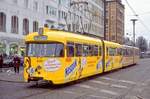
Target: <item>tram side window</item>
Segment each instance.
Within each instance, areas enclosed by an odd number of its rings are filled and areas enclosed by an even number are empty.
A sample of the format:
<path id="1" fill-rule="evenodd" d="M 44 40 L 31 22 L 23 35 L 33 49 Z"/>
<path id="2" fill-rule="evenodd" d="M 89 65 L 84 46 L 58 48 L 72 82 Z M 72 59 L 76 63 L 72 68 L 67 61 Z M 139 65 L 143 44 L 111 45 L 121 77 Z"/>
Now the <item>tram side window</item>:
<path id="1" fill-rule="evenodd" d="M 126 53 L 126 49 L 123 49 L 123 56 L 127 56 Z"/>
<path id="2" fill-rule="evenodd" d="M 82 45 L 80 44 L 75 44 L 76 52 L 76 56 L 82 56 Z"/>
<path id="3" fill-rule="evenodd" d="M 117 54 L 118 56 L 122 55 L 122 49 L 121 48 L 117 48 Z"/>
<path id="4" fill-rule="evenodd" d="M 89 46 L 87 45 L 83 45 L 83 51 L 82 56 L 88 56 L 89 52 Z"/>
<path id="5" fill-rule="evenodd" d="M 99 56 L 103 55 L 102 54 L 102 48 L 103 47 L 99 46 Z M 108 54 L 108 51 L 107 52 Z"/>
<path id="6" fill-rule="evenodd" d="M 126 55 L 129 56 L 129 49 L 126 49 Z"/>
<path id="7" fill-rule="evenodd" d="M 106 55 L 109 56 L 109 48 L 107 48 L 106 51 Z"/>
<path id="8" fill-rule="evenodd" d="M 94 56 L 98 56 L 98 46 L 96 44 L 94 47 Z"/>
<path id="9" fill-rule="evenodd" d="M 94 56 L 94 46 L 93 45 L 89 45 L 89 56 Z"/>
<path id="10" fill-rule="evenodd" d="M 115 56 L 116 54 L 116 49 L 114 48 L 109 48 L 109 56 Z"/>
<path id="11" fill-rule="evenodd" d="M 72 43 L 68 43 L 67 46 L 67 57 L 74 57 L 74 44 Z"/>
<path id="12" fill-rule="evenodd" d="M 130 49 L 130 56 L 133 56 L 134 54 L 134 53 L 133 49 Z"/>

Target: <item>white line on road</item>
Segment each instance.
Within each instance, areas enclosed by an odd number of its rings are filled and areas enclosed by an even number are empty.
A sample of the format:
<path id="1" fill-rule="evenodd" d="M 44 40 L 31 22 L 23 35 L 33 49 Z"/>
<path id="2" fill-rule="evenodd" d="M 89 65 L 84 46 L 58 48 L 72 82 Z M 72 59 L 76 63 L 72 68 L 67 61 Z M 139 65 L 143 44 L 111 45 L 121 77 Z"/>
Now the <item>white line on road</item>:
<path id="1" fill-rule="evenodd" d="M 106 77 L 101 77 L 101 78 L 106 80 L 117 81 L 117 80 L 112 78 Z"/>
<path id="2" fill-rule="evenodd" d="M 113 84 L 112 83 L 111 87 L 121 88 L 128 89 L 128 87 L 126 86 L 119 85 Z"/>
<path id="3" fill-rule="evenodd" d="M 63 91 L 64 93 L 71 94 L 78 94 L 78 93 L 70 91 Z"/>
<path id="4" fill-rule="evenodd" d="M 125 80 L 117 80 L 120 82 L 131 84 L 138 84 L 136 82 Z"/>
<path id="5" fill-rule="evenodd" d="M 89 95 L 90 97 L 102 99 L 103 98 L 104 99 L 108 99 L 108 97 L 101 96 L 93 95 Z"/>
<path id="6" fill-rule="evenodd" d="M 89 89 L 93 90 L 97 90 L 99 88 L 95 88 L 91 86 L 83 84 L 77 84 L 74 86 L 79 87 Z"/>
<path id="7" fill-rule="evenodd" d="M 107 86 L 111 84 L 103 82 L 102 81 L 94 80 L 89 81 L 95 83 L 105 85 Z"/>
<path id="8" fill-rule="evenodd" d="M 120 80 L 107 77 L 101 77 L 102 79 L 109 80 L 117 82 L 121 82 L 131 84 L 138 84 L 136 82 L 125 80 Z"/>
<path id="9" fill-rule="evenodd" d="M 101 90 L 100 91 L 100 92 L 110 94 L 111 95 L 115 95 L 116 96 L 120 94 L 117 93 L 109 90 L 105 90 L 103 89 Z"/>

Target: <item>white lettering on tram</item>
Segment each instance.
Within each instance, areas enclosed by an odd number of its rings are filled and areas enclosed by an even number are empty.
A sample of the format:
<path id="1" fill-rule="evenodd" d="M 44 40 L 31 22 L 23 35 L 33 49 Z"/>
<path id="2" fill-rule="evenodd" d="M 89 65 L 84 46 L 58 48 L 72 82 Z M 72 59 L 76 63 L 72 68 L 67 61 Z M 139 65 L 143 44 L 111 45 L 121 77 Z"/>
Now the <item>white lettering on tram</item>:
<path id="1" fill-rule="evenodd" d="M 49 59 L 44 62 L 44 67 L 46 71 L 54 71 L 58 70 L 61 66 L 61 64 L 59 60 L 54 58 L 55 59 Z"/>

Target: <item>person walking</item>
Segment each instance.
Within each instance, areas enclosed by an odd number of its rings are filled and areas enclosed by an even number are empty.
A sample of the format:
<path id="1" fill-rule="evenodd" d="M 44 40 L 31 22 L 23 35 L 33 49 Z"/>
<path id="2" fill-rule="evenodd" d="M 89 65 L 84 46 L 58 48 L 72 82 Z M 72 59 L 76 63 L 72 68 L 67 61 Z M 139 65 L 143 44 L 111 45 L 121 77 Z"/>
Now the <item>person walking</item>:
<path id="1" fill-rule="evenodd" d="M 0 72 L 2 72 L 3 62 L 3 57 L 4 56 L 0 55 Z"/>
<path id="2" fill-rule="evenodd" d="M 15 73 L 19 73 L 20 61 L 20 59 L 16 54 L 13 59 L 14 67 L 14 69 Z"/>

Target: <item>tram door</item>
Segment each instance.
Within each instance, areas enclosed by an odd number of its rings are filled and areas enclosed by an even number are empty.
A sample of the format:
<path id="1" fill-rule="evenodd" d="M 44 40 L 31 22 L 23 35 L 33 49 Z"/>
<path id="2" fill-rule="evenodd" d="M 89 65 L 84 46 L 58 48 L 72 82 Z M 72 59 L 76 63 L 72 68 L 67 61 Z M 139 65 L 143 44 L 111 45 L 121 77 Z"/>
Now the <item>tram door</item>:
<path id="1" fill-rule="evenodd" d="M 105 53 L 106 51 L 105 56 L 106 56 L 105 59 L 105 73 L 107 71 L 111 71 L 113 68 L 114 62 L 114 58 L 113 49 L 109 47 L 104 48 L 106 49 Z"/>
<path id="2" fill-rule="evenodd" d="M 67 53 L 66 62 L 65 66 L 66 64 L 65 71 L 65 77 L 69 79 L 70 80 L 75 80 L 76 78 L 77 72 L 76 74 L 77 70 L 76 72 L 77 64 L 78 60 L 76 59 L 75 54 L 75 47 L 73 42 L 68 42 L 67 45 Z"/>
<path id="3" fill-rule="evenodd" d="M 82 56 L 82 44 L 76 43 L 75 46 L 75 55 L 77 62 L 77 68 L 76 79 L 77 79 L 81 78 L 83 69 L 82 66 L 82 59 L 83 61 Z"/>

